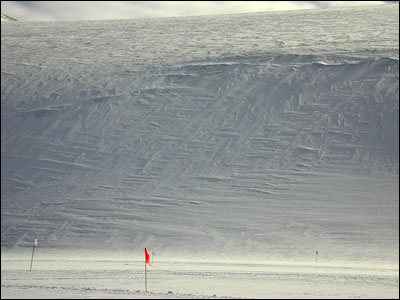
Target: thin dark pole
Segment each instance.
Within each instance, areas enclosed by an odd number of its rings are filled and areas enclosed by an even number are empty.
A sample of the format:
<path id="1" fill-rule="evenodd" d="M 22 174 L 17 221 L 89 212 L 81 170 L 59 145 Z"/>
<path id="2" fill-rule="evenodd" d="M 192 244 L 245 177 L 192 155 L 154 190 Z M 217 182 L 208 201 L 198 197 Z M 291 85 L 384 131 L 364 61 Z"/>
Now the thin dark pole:
<path id="1" fill-rule="evenodd" d="M 147 268 L 146 257 L 145 260 L 145 292 L 147 292 Z"/>
<path id="2" fill-rule="evenodd" d="M 35 243 L 34 242 L 33 248 L 31 261 L 30 268 L 30 272 L 31 272 L 33 260 L 35 247 Z"/>

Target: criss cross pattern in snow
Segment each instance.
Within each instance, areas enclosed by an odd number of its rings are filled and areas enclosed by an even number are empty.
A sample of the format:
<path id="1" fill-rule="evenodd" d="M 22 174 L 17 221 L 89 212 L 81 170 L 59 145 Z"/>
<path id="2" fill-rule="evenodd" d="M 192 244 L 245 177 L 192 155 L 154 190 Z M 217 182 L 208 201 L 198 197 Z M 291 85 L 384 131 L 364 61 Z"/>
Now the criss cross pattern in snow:
<path id="1" fill-rule="evenodd" d="M 1 190 L 2 248 L 31 247 L 33 235 L 40 239 L 40 249 L 122 249 L 141 253 L 145 245 L 162 253 L 208 256 L 246 256 L 248 252 L 253 257 L 313 259 L 316 246 L 321 250 L 321 259 L 391 261 L 398 259 L 398 199 L 399 115 L 398 9 L 388 6 L 200 17 L 78 22 L 17 22 L 1 24 L 2 63 L 1 68 Z"/>

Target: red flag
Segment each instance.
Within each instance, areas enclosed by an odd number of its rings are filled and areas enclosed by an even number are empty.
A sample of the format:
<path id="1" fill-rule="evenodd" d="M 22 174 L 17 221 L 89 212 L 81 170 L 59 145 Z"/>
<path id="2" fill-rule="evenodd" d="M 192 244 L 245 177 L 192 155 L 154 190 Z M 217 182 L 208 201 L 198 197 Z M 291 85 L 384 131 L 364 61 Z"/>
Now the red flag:
<path id="1" fill-rule="evenodd" d="M 152 265 L 150 263 L 150 256 L 146 248 L 145 249 L 145 253 L 146 263 L 150 265 L 151 267 Z"/>

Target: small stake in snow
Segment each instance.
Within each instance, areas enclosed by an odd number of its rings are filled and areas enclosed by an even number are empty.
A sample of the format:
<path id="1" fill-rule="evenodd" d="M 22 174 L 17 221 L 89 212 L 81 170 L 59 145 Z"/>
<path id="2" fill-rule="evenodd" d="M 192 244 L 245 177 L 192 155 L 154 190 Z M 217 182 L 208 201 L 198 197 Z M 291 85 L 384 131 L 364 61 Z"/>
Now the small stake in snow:
<path id="1" fill-rule="evenodd" d="M 151 263 L 150 262 L 150 256 L 146 248 L 145 249 L 145 292 L 147 292 L 147 264 L 148 264 L 153 267 Z"/>
<path id="2" fill-rule="evenodd" d="M 317 267 L 317 263 L 318 253 L 318 249 L 316 249 L 316 256 L 315 267 Z"/>
<path id="3" fill-rule="evenodd" d="M 30 268 L 30 272 L 31 272 L 33 260 L 35 247 L 36 247 L 38 243 L 36 238 L 34 239 L 33 248 L 31 261 Z"/>

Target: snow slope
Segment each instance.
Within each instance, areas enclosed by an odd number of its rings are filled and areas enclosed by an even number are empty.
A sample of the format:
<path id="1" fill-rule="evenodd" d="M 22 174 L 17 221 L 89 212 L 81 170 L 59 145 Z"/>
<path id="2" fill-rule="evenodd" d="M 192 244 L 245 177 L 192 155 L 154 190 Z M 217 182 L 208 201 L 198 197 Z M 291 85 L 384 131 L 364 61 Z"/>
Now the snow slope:
<path id="1" fill-rule="evenodd" d="M 231 15 L 130 20 L 62 22 L 8 22 L 1 25 L 1 251 L 29 256 L 33 238 L 38 237 L 40 253 L 88 253 L 92 251 L 141 259 L 143 248 L 153 249 L 160 257 L 184 257 L 209 260 L 251 260 L 314 265 L 316 247 L 323 263 L 398 269 L 399 244 L 399 21 L 398 5 Z"/>
<path id="2" fill-rule="evenodd" d="M 1 22 L 8 21 L 17 21 L 17 20 L 6 15 L 2 14 L 1 15 Z"/>

